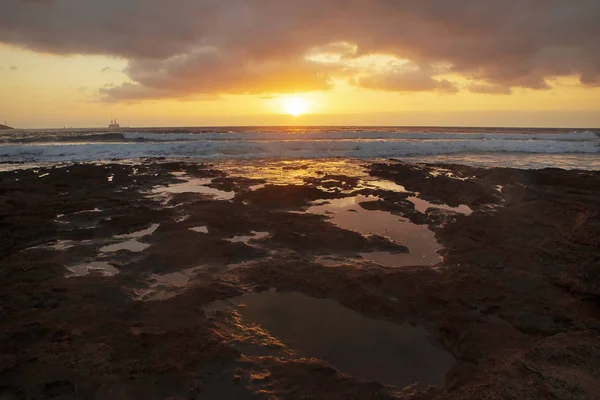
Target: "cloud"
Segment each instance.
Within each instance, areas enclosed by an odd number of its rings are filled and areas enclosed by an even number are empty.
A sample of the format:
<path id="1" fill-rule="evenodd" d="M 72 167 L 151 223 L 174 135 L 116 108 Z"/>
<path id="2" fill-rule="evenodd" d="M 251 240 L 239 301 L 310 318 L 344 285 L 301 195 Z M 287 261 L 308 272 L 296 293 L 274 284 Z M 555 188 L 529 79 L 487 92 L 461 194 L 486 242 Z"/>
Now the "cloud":
<path id="1" fill-rule="evenodd" d="M 137 83 L 133 83 L 125 82 L 118 86 L 109 84 L 99 89 L 99 92 L 101 100 L 108 103 L 121 102 L 136 102 L 142 100 L 151 100 L 177 98 L 181 100 L 213 100 L 219 97 L 217 93 L 212 93 L 190 92 L 191 91 L 181 92 L 180 90 L 169 88 L 155 88 Z"/>
<path id="2" fill-rule="evenodd" d="M 454 93 L 458 92 L 457 86 L 453 83 L 445 79 L 434 79 L 435 69 L 430 66 L 420 66 L 410 63 L 405 63 L 380 72 L 372 72 L 355 80 L 355 84 L 364 88 L 387 91 L 408 91 L 412 92 L 425 91 L 436 91 L 448 93 Z"/>
<path id="3" fill-rule="evenodd" d="M 164 98 L 201 93 L 258 94 L 277 92 L 290 92 L 329 89 L 331 85 L 323 68 L 298 57 L 288 59 L 256 60 L 245 54 L 224 54 L 213 48 L 201 48 L 182 55 L 177 55 L 164 60 L 135 60 L 130 62 L 126 70 L 127 75 L 135 82 L 101 91 L 106 100 L 115 100 L 121 98 L 131 100 L 135 98 Z"/>
<path id="4" fill-rule="evenodd" d="M 12 71 L 18 71 L 18 67 L 14 66 L 10 66 L 12 67 L 8 68 Z"/>
<path id="5" fill-rule="evenodd" d="M 506 92 L 515 87 L 548 89 L 546 79 L 566 75 L 578 75 L 583 85 L 600 86 L 600 2 L 596 0 L 504 0 L 421 0 L 301 0 L 179 0 L 176 5 L 162 0 L 39 0 L 35 1 L 3 0 L 0 4 L 0 41 L 36 50 L 62 54 L 103 54 L 129 59 L 126 72 L 132 83 L 104 91 L 104 98 L 111 100 L 168 96 L 183 97 L 201 93 L 275 93 L 329 88 L 332 78 L 347 77 L 356 84 L 381 90 L 457 90 L 452 81 L 436 79 L 436 70 L 427 66 L 443 64 L 452 72 L 474 82 L 467 90 L 477 92 Z M 420 73 L 373 68 L 361 62 L 374 55 L 394 57 L 424 67 Z"/>
<path id="6" fill-rule="evenodd" d="M 466 89 L 470 92 L 481 94 L 505 94 L 507 95 L 512 93 L 511 88 L 507 86 L 496 84 L 469 84 Z"/>
<path id="7" fill-rule="evenodd" d="M 111 84 L 108 84 L 104 87 L 99 89 L 99 91 L 103 100 L 109 102 L 114 102 L 119 100 L 126 101 L 151 99 L 166 98 L 170 97 L 176 94 L 176 92 L 168 90 L 153 89 L 153 88 L 126 82 L 119 86 L 115 86 Z"/>
<path id="8" fill-rule="evenodd" d="M 455 84 L 445 79 L 437 80 L 425 74 L 410 72 L 411 73 L 393 72 L 388 73 L 372 74 L 358 79 L 358 85 L 365 88 L 388 91 L 409 91 L 413 92 L 420 91 L 438 91 L 450 93 L 456 93 L 458 89 Z"/>

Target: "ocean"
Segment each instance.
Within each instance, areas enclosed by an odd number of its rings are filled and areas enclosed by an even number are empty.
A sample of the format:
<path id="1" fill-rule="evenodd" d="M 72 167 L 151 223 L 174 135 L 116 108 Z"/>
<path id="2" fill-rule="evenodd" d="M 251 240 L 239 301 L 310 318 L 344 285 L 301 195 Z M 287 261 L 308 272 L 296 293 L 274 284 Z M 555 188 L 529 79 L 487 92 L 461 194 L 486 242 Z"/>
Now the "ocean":
<path id="1" fill-rule="evenodd" d="M 367 160 L 396 159 L 414 162 L 435 162 L 497 167 L 538 168 L 553 167 L 569 169 L 600 170 L 600 134 L 590 130 L 526 128 L 459 128 L 437 127 L 211 127 L 187 128 L 124 128 L 114 131 L 106 129 L 14 130 L 0 132 L 0 163 L 49 163 L 135 159 L 149 157 L 163 157 L 171 159 L 191 158 L 200 160 L 273 159 L 318 159 L 347 158 Z"/>

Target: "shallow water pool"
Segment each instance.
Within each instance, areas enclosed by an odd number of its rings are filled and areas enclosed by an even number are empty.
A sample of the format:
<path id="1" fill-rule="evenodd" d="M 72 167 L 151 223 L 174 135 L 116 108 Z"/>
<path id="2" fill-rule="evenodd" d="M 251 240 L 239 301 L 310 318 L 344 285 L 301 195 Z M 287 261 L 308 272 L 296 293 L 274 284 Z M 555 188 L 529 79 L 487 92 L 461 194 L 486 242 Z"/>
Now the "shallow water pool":
<path id="1" fill-rule="evenodd" d="M 315 357 L 326 361 L 342 372 L 361 379 L 378 381 L 382 383 L 403 387 L 419 381 L 425 384 L 438 385 L 443 383 L 445 374 L 452 366 L 454 359 L 450 354 L 436 344 L 430 332 L 424 328 L 406 323 L 399 325 L 387 321 L 370 318 L 345 307 L 336 300 L 313 298 L 297 292 L 285 293 L 274 293 L 265 292 L 246 295 L 225 301 L 217 301 L 205 307 L 205 311 L 209 316 L 218 311 L 233 310 L 240 314 L 243 321 L 259 325 L 303 357 Z"/>

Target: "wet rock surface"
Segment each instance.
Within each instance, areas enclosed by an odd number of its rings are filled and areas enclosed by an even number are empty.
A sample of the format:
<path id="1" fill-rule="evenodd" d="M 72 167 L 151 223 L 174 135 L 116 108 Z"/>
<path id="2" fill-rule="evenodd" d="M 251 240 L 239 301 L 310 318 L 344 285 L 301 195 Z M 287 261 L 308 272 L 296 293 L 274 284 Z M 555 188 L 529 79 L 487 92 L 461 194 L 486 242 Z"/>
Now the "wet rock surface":
<path id="1" fill-rule="evenodd" d="M 481 169 L 462 166 L 385 163 L 365 165 L 365 174 L 346 176 L 341 161 L 294 163 L 268 167 L 278 180 L 257 176 L 258 165 L 245 177 L 238 166 L 235 174 L 223 166 L 169 161 L 145 160 L 130 163 L 75 164 L 1 172 L 0 182 L 0 398 L 15 399 L 179 399 L 405 399 L 458 399 L 515 398 L 596 399 L 600 391 L 600 174 L 595 172 L 548 170 Z M 301 327 L 289 334 L 289 326 L 252 316 L 252 309 L 232 308 L 208 311 L 212 304 L 268 293 L 304 297 L 317 308 L 297 320 L 318 313 L 318 304 L 337 304 L 349 315 L 399 327 L 412 326 L 429 336 L 429 343 L 452 360 L 441 382 L 416 378 L 402 379 L 358 376 L 337 356 L 304 344 Z M 401 254 L 415 250 L 399 229 L 392 238 L 384 232 L 367 233 L 339 226 L 336 214 L 307 212 L 329 202 L 366 197 L 347 213 L 380 212 L 435 233 L 443 260 L 434 265 L 385 266 L 369 260 L 366 254 L 381 252 Z M 73 267 L 108 263 L 117 273 L 109 275 L 91 267 L 83 277 L 71 274 Z M 365 368 L 374 361 L 349 348 L 358 358 L 347 361 Z M 409 366 L 419 356 L 400 350 Z M 310 331 L 319 333 L 319 316 L 315 315 Z M 467 214 L 450 209 L 469 206 L 473 213 Z M 413 197 L 432 205 L 416 208 Z M 188 193 L 183 185 L 202 186 Z M 363 340 L 377 341 L 370 332 Z"/>

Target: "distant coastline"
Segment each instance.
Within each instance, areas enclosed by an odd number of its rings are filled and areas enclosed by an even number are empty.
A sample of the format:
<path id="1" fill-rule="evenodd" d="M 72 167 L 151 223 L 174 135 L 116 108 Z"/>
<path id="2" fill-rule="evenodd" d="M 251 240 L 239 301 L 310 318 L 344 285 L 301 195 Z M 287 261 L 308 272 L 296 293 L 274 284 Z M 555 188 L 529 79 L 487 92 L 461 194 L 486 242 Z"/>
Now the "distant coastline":
<path id="1" fill-rule="evenodd" d="M 0 130 L 10 130 L 15 129 L 11 127 L 6 125 L 0 124 Z"/>

